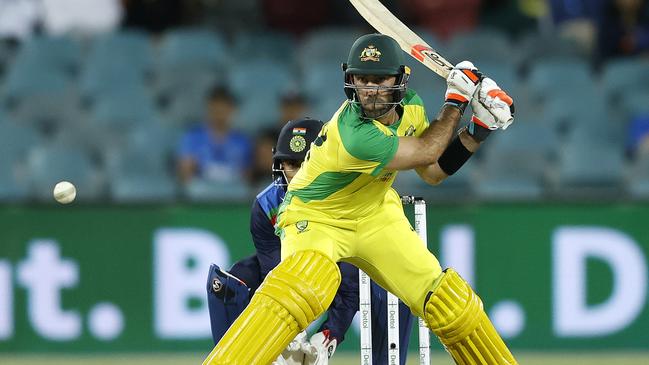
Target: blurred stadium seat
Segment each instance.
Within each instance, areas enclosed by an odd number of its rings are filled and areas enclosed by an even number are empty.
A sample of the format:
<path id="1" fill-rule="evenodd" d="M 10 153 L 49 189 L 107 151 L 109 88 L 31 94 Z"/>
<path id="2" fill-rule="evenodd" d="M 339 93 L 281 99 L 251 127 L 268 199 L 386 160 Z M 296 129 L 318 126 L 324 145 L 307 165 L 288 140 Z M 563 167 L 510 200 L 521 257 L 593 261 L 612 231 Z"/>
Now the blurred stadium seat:
<path id="1" fill-rule="evenodd" d="M 517 58 L 516 62 L 520 69 L 526 69 L 532 64 L 541 59 L 546 60 L 550 60 L 572 62 L 582 60 L 587 60 L 589 56 L 586 51 L 581 49 L 572 41 L 562 37 L 556 33 L 548 33 L 532 32 L 522 36 L 513 48 Z"/>
<path id="2" fill-rule="evenodd" d="M 279 117 L 279 103 L 281 95 L 296 84 L 295 75 L 286 65 L 267 61 L 255 60 L 234 65 L 227 79 L 227 85 L 231 87 L 239 103 L 239 111 L 236 117 L 236 127 L 254 134 L 261 128 L 273 126 Z"/>
<path id="3" fill-rule="evenodd" d="M 344 95 L 341 90 L 339 97 L 333 93 L 320 98 L 316 99 L 314 104 L 310 111 L 309 116 L 324 121 L 329 121 L 334 114 L 341 106 L 346 99 Z"/>
<path id="4" fill-rule="evenodd" d="M 11 120 L 6 116 L 0 113 L 0 154 L 18 162 L 25 162 L 27 154 L 31 148 L 38 145 L 43 142 L 42 139 L 37 130 L 28 125 L 18 124 Z"/>
<path id="5" fill-rule="evenodd" d="M 22 45 L 17 54 L 14 63 L 20 65 L 28 65 L 28 67 L 43 68 L 53 72 L 61 72 L 71 76 L 75 74 L 81 62 L 82 56 L 82 50 L 79 42 L 69 37 L 60 37 L 38 36 L 30 39 Z"/>
<path id="6" fill-rule="evenodd" d="M 569 95 L 560 95 L 550 94 L 546 99 L 545 105 L 540 112 L 544 117 L 542 123 L 549 126 L 561 134 L 568 134 L 580 124 L 586 125 L 590 125 L 594 128 L 604 125 L 605 116 L 610 113 L 602 92 L 596 88 L 589 88 L 576 91 Z M 613 128 L 615 123 L 610 123 Z"/>
<path id="7" fill-rule="evenodd" d="M 42 141 L 36 130 L 27 125 L 19 125 L 10 120 L 0 112 L 0 201 L 19 201 L 28 198 L 29 192 L 28 185 L 26 182 L 27 175 L 26 166 L 28 151 L 35 146 L 39 145 Z"/>
<path id="8" fill-rule="evenodd" d="M 154 62 L 154 56 L 152 42 L 149 35 L 141 31 L 133 30 L 126 30 L 105 34 L 97 37 L 92 43 L 91 49 L 88 58 L 88 63 L 93 63 L 102 62 L 118 64 L 127 64 L 131 67 L 141 72 L 148 72 L 153 68 Z"/>
<path id="9" fill-rule="evenodd" d="M 296 40 L 291 34 L 268 30 L 263 32 L 240 32 L 236 34 L 233 42 L 232 53 L 233 59 L 240 60 L 247 60 L 260 58 L 283 64 L 288 68 L 294 71 L 296 70 L 295 58 L 296 48 Z"/>
<path id="10" fill-rule="evenodd" d="M 131 88 L 120 91 L 105 95 L 97 101 L 92 111 L 94 122 L 111 129 L 117 129 L 122 130 L 126 128 L 130 128 L 141 123 L 145 123 L 155 117 L 156 113 L 155 107 L 152 99 L 145 88 Z"/>
<path id="11" fill-rule="evenodd" d="M 349 50 L 351 46 L 358 37 L 364 33 L 361 30 L 353 28 L 337 28 L 323 28 L 315 32 L 308 34 L 303 40 L 298 48 L 298 61 L 304 76 L 311 72 L 313 64 L 322 64 L 339 70 L 342 63 L 347 61 Z"/>
<path id="12" fill-rule="evenodd" d="M 173 125 L 181 125 L 202 117 L 206 92 L 216 83 L 222 81 L 231 58 L 230 49 L 219 33 L 199 29 L 181 28 L 167 32 L 160 47 L 159 57 L 156 67 L 155 95 L 161 102 L 167 123 Z"/>
<path id="13" fill-rule="evenodd" d="M 614 60 L 607 63 L 604 67 L 602 78 L 602 83 L 607 97 L 611 102 L 616 102 L 631 94 L 639 92 L 645 92 L 649 91 L 649 62 L 641 59 L 623 59 L 621 60 Z"/>
<path id="14" fill-rule="evenodd" d="M 623 112 L 627 115 L 648 114 L 649 112 L 649 90 L 639 92 L 635 92 L 631 94 L 625 94 L 623 99 L 620 103 L 621 108 L 621 112 Z"/>
<path id="15" fill-rule="evenodd" d="M 433 118 L 437 111 L 444 101 L 444 96 L 446 88 L 446 84 L 445 80 L 437 75 L 429 69 L 413 59 L 407 59 L 406 62 L 411 68 L 411 75 L 409 81 L 409 87 L 415 90 L 422 99 L 427 109 L 429 119 Z"/>
<path id="16" fill-rule="evenodd" d="M 588 141 L 584 141 L 580 143 L 575 142 L 566 144 L 561 150 L 556 183 L 554 187 L 554 194 L 559 197 L 571 199 L 589 197 L 598 197 L 598 199 L 620 197 L 623 191 L 623 173 L 625 166 L 623 152 L 619 146 Z"/>
<path id="17" fill-rule="evenodd" d="M 80 83 L 80 89 L 83 96 L 93 99 L 114 91 L 126 88 L 138 87 L 148 81 L 153 70 L 154 56 L 152 47 L 147 34 L 135 31 L 124 31 L 126 32 L 111 33 L 99 37 L 93 42 L 82 73 Z"/>
<path id="18" fill-rule="evenodd" d="M 218 69 L 227 65 L 229 61 L 229 50 L 227 44 L 218 33 L 202 29 L 182 28 L 169 31 L 165 36 L 160 47 L 159 64 L 160 69 L 166 71 L 171 71 L 193 67 L 203 69 Z"/>
<path id="19" fill-rule="evenodd" d="M 533 64 L 530 74 L 527 81 L 532 97 L 541 102 L 545 101 L 553 97 L 571 97 L 580 92 L 595 89 L 596 85 L 591 75 L 590 67 L 588 63 L 580 61 L 539 60 Z"/>
<path id="20" fill-rule="evenodd" d="M 75 113 L 79 105 L 76 89 L 76 85 L 72 77 L 62 69 L 54 67 L 44 59 L 33 58 L 21 63 L 17 61 L 12 63 L 5 80 L 2 95 L 3 105 L 12 112 L 16 119 L 26 123 L 30 123 L 36 126 L 49 128 L 65 122 L 71 114 Z"/>
<path id="21" fill-rule="evenodd" d="M 240 104 L 233 121 L 233 128 L 244 131 L 249 135 L 255 135 L 265 128 L 274 127 L 280 117 L 279 110 L 279 102 L 278 97 L 272 96 L 265 96 L 257 98 L 247 98 Z"/>
<path id="22" fill-rule="evenodd" d="M 308 98 L 316 102 L 321 99 L 336 99 L 342 100 L 346 99 L 344 92 L 344 74 L 340 66 L 336 67 L 326 64 L 314 62 L 303 75 L 302 82 L 304 90 Z"/>
<path id="23" fill-rule="evenodd" d="M 503 56 L 514 54 L 514 49 L 507 35 L 501 30 L 489 28 L 479 28 L 469 32 L 459 33 L 453 36 L 449 43 L 444 55 L 446 55 L 456 63 L 466 60 L 471 60 L 474 64 L 479 65 L 483 63 L 500 63 L 512 67 L 516 61 L 515 57 L 509 57 Z"/>
<path id="24" fill-rule="evenodd" d="M 13 159 L 8 155 L 0 154 L 0 202 L 19 202 L 28 199 L 29 195 L 29 190 L 25 182 L 24 165 L 21 165 L 17 160 Z"/>
<path id="25" fill-rule="evenodd" d="M 532 200 L 541 198 L 545 192 L 548 172 L 559 148 L 559 141 L 553 130 L 544 125 L 539 118 L 535 120 L 527 120 L 512 126 L 506 131 L 495 131 L 485 146 L 484 161 L 481 165 L 479 179 L 476 179 L 476 192 L 477 196 L 486 200 L 500 200 L 504 199 L 523 200 Z"/>
<path id="26" fill-rule="evenodd" d="M 224 202 L 233 201 L 244 201 L 250 199 L 253 193 L 247 185 L 240 182 L 236 183 L 217 183 L 213 181 L 207 181 L 200 179 L 193 179 L 184 189 L 184 196 L 193 202 L 211 202 L 220 201 Z"/>
<path id="27" fill-rule="evenodd" d="M 517 92 L 520 88 L 518 76 L 515 68 L 510 65 L 500 62 L 486 61 L 475 64 L 484 75 L 495 80 L 500 87 L 513 95 L 517 95 L 516 90 Z"/>
<path id="28" fill-rule="evenodd" d="M 327 121 L 345 99 L 341 63 L 346 61 L 348 48 L 364 30 L 344 27 L 319 28 L 300 39 L 284 33 L 253 28 L 227 36 L 202 28 L 178 28 L 164 33 L 158 43 L 145 33 L 131 30 L 108 33 L 86 41 L 69 37 L 35 37 L 16 48 L 0 42 L 0 104 L 13 119 L 10 123 L 0 122 L 0 142 L 6 158 L 1 162 L 8 167 L 0 179 L 10 192 L 12 179 L 34 166 L 34 158 L 25 166 L 27 151 L 63 146 L 85 156 L 96 176 L 101 176 L 101 161 L 108 163 L 110 197 L 119 201 L 153 200 L 177 198 L 170 161 L 181 127 L 204 118 L 206 93 L 217 83 L 230 86 L 240 102 L 233 126 L 254 136 L 261 128 L 274 126 L 279 118 L 279 97 L 284 90 L 300 86 L 311 104 L 310 115 Z M 593 76 L 587 52 L 557 34 L 528 33 L 513 42 L 499 30 L 481 28 L 454 36 L 446 45 L 428 31 L 414 27 L 420 36 L 455 63 L 470 58 L 486 74 L 515 96 L 518 121 L 506 132 L 496 134 L 460 172 L 435 188 L 428 187 L 414 173 L 401 173 L 395 186 L 439 200 L 457 193 L 484 199 L 537 199 L 545 196 L 548 181 L 553 182 L 550 194 L 586 187 L 590 191 L 620 192 L 621 180 L 615 174 L 625 169 L 623 157 L 625 131 L 631 117 L 649 112 L 649 62 L 637 59 L 615 60 L 605 63 L 600 78 Z M 446 82 L 410 57 L 405 57 L 412 70 L 409 86 L 418 92 L 427 107 L 429 119 L 433 119 L 443 99 Z M 150 186 L 132 171 L 147 171 L 147 158 L 133 160 L 133 170 L 128 163 L 119 163 L 121 174 L 113 173 L 116 156 L 138 149 L 161 161 L 167 177 L 160 177 L 159 189 L 139 190 L 138 185 Z M 233 191 L 198 182 L 186 189 L 185 196 L 192 200 L 248 199 L 248 187 L 236 186 Z M 639 172 L 626 185 L 631 194 L 642 195 L 643 164 L 637 160 L 631 169 Z M 594 160 L 610 160 L 611 167 L 597 171 Z M 526 78 L 519 77 L 519 71 L 529 71 Z M 503 163 L 503 155 L 510 156 L 509 163 Z M 609 156 L 596 157 L 606 150 Z M 49 199 L 51 185 L 44 194 Z M 95 197 L 103 197 L 101 187 Z"/>
<path id="29" fill-rule="evenodd" d="M 89 63 L 82 73 L 80 83 L 80 91 L 85 100 L 89 102 L 93 102 L 105 95 L 111 93 L 116 93 L 126 88 L 135 88 L 144 86 L 144 77 L 141 71 L 126 64 L 114 63 L 102 61 L 95 63 Z"/>
<path id="30" fill-rule="evenodd" d="M 265 60 L 252 60 L 238 63 L 232 66 L 231 70 L 227 75 L 227 86 L 232 90 L 239 101 L 248 98 L 252 99 L 263 98 L 277 98 L 282 94 L 284 90 L 289 89 L 296 83 L 295 74 L 295 70 L 291 70 L 285 65 L 278 63 Z"/>
<path id="31" fill-rule="evenodd" d="M 100 172 L 93 164 L 86 152 L 81 149 L 54 143 L 49 143 L 35 148 L 30 152 L 27 167 L 31 196 L 40 201 L 52 201 L 52 190 L 55 184 L 64 180 L 72 182 L 77 188 L 77 199 L 84 201 L 90 201 L 103 197 L 103 180 Z"/>
<path id="32" fill-rule="evenodd" d="M 200 120 L 204 115 L 207 94 L 212 87 L 222 82 L 222 76 L 214 71 L 195 69 L 191 67 L 180 71 L 159 71 L 155 88 L 155 95 L 167 125 L 174 126 L 184 125 Z"/>
<path id="33" fill-rule="evenodd" d="M 108 159 L 107 163 L 110 197 L 117 202 L 141 202 L 170 201 L 175 198 L 176 188 L 174 179 L 171 175 L 164 154 L 150 148 L 146 145 L 132 144 L 117 152 Z"/>

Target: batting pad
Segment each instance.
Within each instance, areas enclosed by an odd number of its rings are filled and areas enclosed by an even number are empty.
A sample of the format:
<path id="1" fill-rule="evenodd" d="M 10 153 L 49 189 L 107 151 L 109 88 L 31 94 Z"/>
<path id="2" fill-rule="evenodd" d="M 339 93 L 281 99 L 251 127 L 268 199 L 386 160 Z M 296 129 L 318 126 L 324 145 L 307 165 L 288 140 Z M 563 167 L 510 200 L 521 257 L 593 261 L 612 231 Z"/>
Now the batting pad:
<path id="1" fill-rule="evenodd" d="M 272 270 L 258 289 L 247 307 L 228 330 L 203 363 L 203 365 L 266 365 L 272 363 L 286 347 L 294 337 L 325 311 L 331 303 L 341 281 L 340 273 L 337 265 L 332 259 L 315 250 L 297 252 L 288 257 Z"/>
<path id="2" fill-rule="evenodd" d="M 425 319 L 429 327 L 437 336 L 458 365 L 501 365 L 518 364 L 513 356 L 495 329 L 483 309 L 482 301 L 466 281 L 464 281 L 453 269 L 446 269 L 436 287 L 425 304 Z"/>

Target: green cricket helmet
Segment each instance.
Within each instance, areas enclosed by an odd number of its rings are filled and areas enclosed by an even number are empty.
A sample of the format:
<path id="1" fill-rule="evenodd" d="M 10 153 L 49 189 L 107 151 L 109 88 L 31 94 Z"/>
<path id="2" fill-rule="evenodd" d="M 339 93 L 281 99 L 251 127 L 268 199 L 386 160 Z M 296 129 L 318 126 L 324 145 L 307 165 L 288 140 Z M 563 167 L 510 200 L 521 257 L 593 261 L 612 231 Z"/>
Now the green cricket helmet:
<path id="1" fill-rule="evenodd" d="M 349 101 L 360 105 L 365 117 L 377 118 L 388 113 L 393 108 L 401 102 L 407 91 L 407 85 L 411 70 L 405 65 L 404 54 L 399 45 L 393 38 L 382 34 L 375 33 L 364 35 L 357 39 L 351 47 L 347 61 L 342 66 L 344 73 L 344 90 Z M 392 90 L 392 100 L 388 102 L 375 103 L 383 106 L 381 115 L 372 115 L 363 109 L 357 94 L 358 90 L 368 88 L 379 90 Z M 395 85 L 390 87 L 380 86 L 356 86 L 353 81 L 353 75 L 396 76 Z"/>

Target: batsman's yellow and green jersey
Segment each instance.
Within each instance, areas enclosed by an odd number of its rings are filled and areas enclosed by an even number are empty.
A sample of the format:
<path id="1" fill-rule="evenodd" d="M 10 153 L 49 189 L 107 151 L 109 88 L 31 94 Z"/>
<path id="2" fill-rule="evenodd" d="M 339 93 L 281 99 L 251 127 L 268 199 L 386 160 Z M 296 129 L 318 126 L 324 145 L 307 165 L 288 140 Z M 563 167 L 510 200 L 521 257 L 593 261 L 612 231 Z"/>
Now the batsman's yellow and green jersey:
<path id="1" fill-rule="evenodd" d="M 354 220 L 368 215 L 378 207 L 395 179 L 397 171 L 383 169 L 394 156 L 397 150 L 399 136 L 420 135 L 429 125 L 421 98 L 413 90 L 409 90 L 402 103 L 403 111 L 402 118 L 391 126 L 386 126 L 375 120 L 362 119 L 359 105 L 346 102 L 342 105 L 329 122 L 325 124 L 319 136 L 313 144 L 307 157 L 300 170 L 291 182 L 286 196 L 283 216 L 289 219 L 293 217 L 315 221 L 323 220 L 328 221 L 335 220 L 343 225 L 345 220 Z M 279 225 L 295 223 L 285 221 Z"/>
<path id="2" fill-rule="evenodd" d="M 402 299 L 416 314 L 421 316 L 426 293 L 441 272 L 437 259 L 430 253 L 412 228 L 403 211 L 399 195 L 391 187 L 397 172 L 385 168 L 397 151 L 400 136 L 419 136 L 429 125 L 421 98 L 413 91 L 408 91 L 402 103 L 403 111 L 401 120 L 388 127 L 375 120 L 361 119 L 359 106 L 345 102 L 323 128 L 310 150 L 310 154 L 290 184 L 279 214 L 277 226 L 282 243 L 282 260 L 302 250 L 317 250 L 336 261 L 343 260 L 351 263 L 368 273 L 373 280 Z"/>

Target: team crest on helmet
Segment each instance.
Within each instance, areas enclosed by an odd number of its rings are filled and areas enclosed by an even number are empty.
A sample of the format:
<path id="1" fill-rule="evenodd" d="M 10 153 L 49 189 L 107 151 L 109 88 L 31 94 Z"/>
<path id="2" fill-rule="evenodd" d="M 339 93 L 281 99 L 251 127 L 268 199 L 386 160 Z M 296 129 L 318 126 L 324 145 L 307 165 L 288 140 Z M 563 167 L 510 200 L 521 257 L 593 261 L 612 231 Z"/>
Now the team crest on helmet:
<path id="1" fill-rule="evenodd" d="M 360 61 L 372 61 L 376 62 L 380 61 L 381 52 L 373 45 L 368 45 L 361 53 L 360 57 Z"/>
<path id="2" fill-rule="evenodd" d="M 298 153 L 303 151 L 306 147 L 307 143 L 305 139 L 302 135 L 294 135 L 289 142 L 289 148 L 294 152 Z"/>

